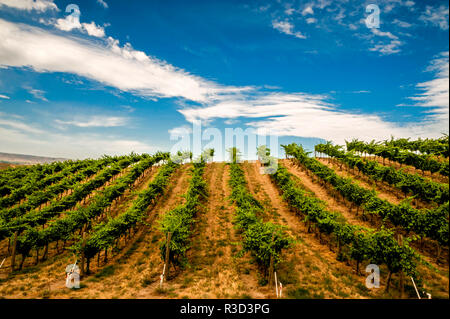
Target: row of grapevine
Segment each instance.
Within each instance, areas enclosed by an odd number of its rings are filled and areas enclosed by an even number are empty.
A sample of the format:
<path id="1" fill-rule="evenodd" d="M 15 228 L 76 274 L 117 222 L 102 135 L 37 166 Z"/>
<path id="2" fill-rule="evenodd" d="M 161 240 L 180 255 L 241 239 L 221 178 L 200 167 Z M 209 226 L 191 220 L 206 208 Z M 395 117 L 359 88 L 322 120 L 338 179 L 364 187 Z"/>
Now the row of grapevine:
<path id="1" fill-rule="evenodd" d="M 184 204 L 178 206 L 166 213 L 159 223 L 160 230 L 165 234 L 171 234 L 171 238 L 169 244 L 169 262 L 175 264 L 180 264 L 185 256 L 186 251 L 189 249 L 189 239 L 191 235 L 193 222 L 201 204 L 201 201 L 205 199 L 207 195 L 206 183 L 203 176 L 206 163 L 203 160 L 193 163 L 193 167 L 191 170 L 192 176 L 190 180 L 188 189 L 184 196 L 186 200 Z M 167 235 L 166 240 L 162 242 L 160 247 L 161 257 L 164 261 L 167 244 Z"/>
<path id="2" fill-rule="evenodd" d="M 74 174 L 68 175 L 57 183 L 54 184 L 43 189 L 36 190 L 27 196 L 26 197 L 24 202 L 18 205 L 0 210 L 0 219 L 8 220 L 14 217 L 20 216 L 31 210 L 36 208 L 57 198 L 60 199 L 64 192 L 74 188 L 77 183 L 84 181 L 92 176 L 108 165 L 119 159 L 114 159 L 109 157 L 91 163 L 86 168 L 82 169 Z"/>
<path id="3" fill-rule="evenodd" d="M 26 198 L 26 196 L 31 194 L 35 191 L 39 190 L 43 190 L 47 187 L 82 169 L 87 167 L 95 161 L 90 160 L 88 161 L 79 161 L 73 164 L 67 166 L 58 173 L 40 177 L 26 182 L 19 188 L 15 189 L 12 193 L 7 196 L 0 198 L 0 207 L 5 208 L 10 207 L 13 205 Z"/>
<path id="4" fill-rule="evenodd" d="M 423 154 L 419 155 L 412 152 L 403 150 L 398 147 L 382 145 L 373 141 L 371 143 L 367 143 L 355 139 L 350 142 L 346 141 L 347 151 L 353 151 L 363 152 L 377 156 L 397 162 L 401 164 L 409 165 L 415 167 L 423 172 L 428 171 L 435 174 L 437 172 L 444 176 L 449 177 L 449 162 L 447 161 L 442 162 L 437 160 L 430 155 Z"/>
<path id="5" fill-rule="evenodd" d="M 294 210 L 299 214 L 303 215 L 305 221 L 308 225 L 308 232 L 314 225 L 318 232 L 329 236 L 330 240 L 330 249 L 334 243 L 337 248 L 338 259 L 342 261 L 350 259 L 356 261 L 356 270 L 359 274 L 359 265 L 365 261 L 379 265 L 385 264 L 389 270 L 389 280 L 391 275 L 403 271 L 406 275 L 417 277 L 416 265 L 421 258 L 408 244 L 408 239 L 401 246 L 395 239 L 392 230 L 383 229 L 375 230 L 349 224 L 342 215 L 336 212 L 331 212 L 326 209 L 325 203 L 298 187 L 292 179 L 292 175 L 280 164 L 277 171 L 271 177 L 283 194 L 283 198 L 289 205 Z"/>
<path id="6" fill-rule="evenodd" d="M 418 235 L 427 237 L 436 240 L 439 245 L 448 246 L 449 238 L 449 204 L 448 202 L 436 208 L 419 210 L 412 207 L 409 203 L 405 201 L 398 205 L 392 204 L 385 200 L 380 199 L 374 190 L 369 190 L 353 182 L 351 178 L 344 178 L 339 176 L 331 169 L 317 160 L 308 156 L 301 146 L 300 147 L 293 143 L 289 145 L 281 145 L 285 150 L 286 154 L 293 156 L 310 171 L 334 187 L 343 197 L 361 207 L 365 212 L 379 216 L 384 220 L 388 220 L 396 226 L 400 226 L 407 232 L 413 231 Z"/>
<path id="7" fill-rule="evenodd" d="M 425 138 L 427 139 L 420 139 L 411 141 L 407 138 L 394 139 L 393 137 L 389 140 L 383 141 L 386 146 L 400 147 L 398 148 L 414 151 L 418 151 L 423 154 L 432 154 L 437 156 L 441 156 L 447 158 L 449 157 L 449 135 L 445 135 L 440 138 L 434 139 Z"/>
<path id="8" fill-rule="evenodd" d="M 88 196 L 94 190 L 100 187 L 112 179 L 112 177 L 120 172 L 131 164 L 140 160 L 143 157 L 134 155 L 125 158 L 117 163 L 111 165 L 105 169 L 93 179 L 86 183 L 78 185 L 73 190 L 71 194 L 59 200 L 52 201 L 50 205 L 40 210 L 32 210 L 20 216 L 12 216 L 15 218 L 9 219 L 0 219 L 0 240 L 12 235 L 16 231 L 21 232 L 26 229 L 38 225 L 43 225 L 50 219 L 72 208 Z"/>
<path id="9" fill-rule="evenodd" d="M 9 195 L 15 190 L 23 186 L 24 184 L 37 182 L 44 178 L 62 171 L 64 168 L 69 167 L 75 164 L 81 163 L 84 161 L 76 161 L 69 160 L 62 162 L 56 162 L 49 164 L 38 164 L 30 166 L 21 166 L 16 168 L 12 168 L 2 171 L 2 174 L 0 176 L 0 195 L 1 197 Z"/>
<path id="10" fill-rule="evenodd" d="M 293 239 L 286 234 L 286 227 L 269 222 L 264 222 L 261 216 L 264 210 L 262 206 L 251 194 L 248 190 L 243 170 L 234 160 L 230 165 L 230 179 L 229 183 L 232 191 L 231 197 L 232 201 L 236 204 L 235 217 L 234 221 L 238 230 L 242 233 L 243 241 L 243 253 L 247 251 L 252 253 L 258 263 L 265 271 L 269 271 L 270 277 L 271 265 L 274 269 L 281 260 L 281 256 L 282 250 L 287 248 L 293 243 Z"/>
<path id="11" fill-rule="evenodd" d="M 113 246 L 129 231 L 134 228 L 144 217 L 149 206 L 155 203 L 158 197 L 163 193 L 169 182 L 171 175 L 179 165 L 171 161 L 162 167 L 156 176 L 146 189 L 140 192 L 137 199 L 132 204 L 132 205 L 126 212 L 95 226 L 87 238 L 76 243 L 73 247 L 78 254 L 84 254 L 87 261 L 87 271 L 89 272 L 90 259 L 96 254 Z"/>
<path id="12" fill-rule="evenodd" d="M 341 146 L 338 145 L 334 146 L 329 143 L 326 144 L 319 144 L 315 146 L 315 151 L 319 152 L 338 159 L 347 165 L 351 168 L 356 168 L 363 173 L 376 181 L 383 181 L 390 185 L 400 189 L 406 194 L 417 197 L 425 201 L 439 204 L 443 204 L 449 201 L 449 184 L 439 183 L 424 178 L 417 174 L 411 174 L 401 170 L 388 166 L 384 166 L 375 161 L 369 160 L 365 160 L 351 152 L 347 152 L 343 151 Z"/>
<path id="13" fill-rule="evenodd" d="M 142 155 L 143 159 L 138 164 L 134 165 L 127 174 L 117 179 L 114 184 L 110 185 L 92 199 L 90 204 L 85 207 L 81 207 L 77 210 L 68 212 L 62 217 L 54 220 L 48 223 L 46 228 L 40 229 L 37 227 L 28 227 L 17 239 L 17 252 L 22 254 L 21 268 L 25 259 L 31 250 L 45 247 L 44 256 L 47 252 L 49 243 L 61 240 L 66 241 L 74 237 L 76 231 L 80 231 L 84 227 L 88 229 L 94 218 L 98 218 L 104 214 L 113 201 L 117 199 L 125 193 L 142 174 L 146 170 L 157 162 L 168 158 L 168 154 L 164 153 L 158 153 L 154 156 Z"/>

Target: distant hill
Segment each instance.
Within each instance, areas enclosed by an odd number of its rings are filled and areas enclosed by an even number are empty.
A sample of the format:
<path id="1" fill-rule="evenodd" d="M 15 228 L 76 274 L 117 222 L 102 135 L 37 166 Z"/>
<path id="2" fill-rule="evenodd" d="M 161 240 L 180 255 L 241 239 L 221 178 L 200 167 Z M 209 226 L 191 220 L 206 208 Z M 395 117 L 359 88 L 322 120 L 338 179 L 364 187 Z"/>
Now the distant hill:
<path id="1" fill-rule="evenodd" d="M 59 158 L 47 157 L 30 155 L 18 154 L 4 153 L 0 152 L 0 163 L 17 164 L 21 165 L 28 164 L 40 164 L 49 163 L 57 161 L 63 161 L 68 159 L 63 158 Z"/>

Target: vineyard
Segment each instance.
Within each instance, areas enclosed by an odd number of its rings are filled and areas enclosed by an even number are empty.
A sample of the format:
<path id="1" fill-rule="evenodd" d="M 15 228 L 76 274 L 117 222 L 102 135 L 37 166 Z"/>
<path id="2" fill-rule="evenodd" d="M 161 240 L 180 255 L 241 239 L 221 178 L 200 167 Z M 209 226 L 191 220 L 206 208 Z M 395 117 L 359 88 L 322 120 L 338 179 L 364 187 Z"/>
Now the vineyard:
<path id="1" fill-rule="evenodd" d="M 241 161 L 239 149 L 231 148 L 229 162 L 213 162 L 214 150 L 208 149 L 195 159 L 191 152 L 138 154 L 35 165 L 10 167 L 0 170 L 0 297 L 5 298 L 333 298 L 339 299 L 358 298 L 449 298 L 449 142 L 447 136 L 437 139 L 392 139 L 380 142 L 349 141 L 345 145 L 317 144 L 311 153 L 298 144 L 283 145 L 285 159 L 271 157 L 269 148 L 261 146 L 255 151 L 258 161 Z M 79 287 L 67 288 L 67 265 L 79 269 Z M 373 264 L 379 271 L 379 279 L 367 284 L 371 272 L 365 268 Z"/>

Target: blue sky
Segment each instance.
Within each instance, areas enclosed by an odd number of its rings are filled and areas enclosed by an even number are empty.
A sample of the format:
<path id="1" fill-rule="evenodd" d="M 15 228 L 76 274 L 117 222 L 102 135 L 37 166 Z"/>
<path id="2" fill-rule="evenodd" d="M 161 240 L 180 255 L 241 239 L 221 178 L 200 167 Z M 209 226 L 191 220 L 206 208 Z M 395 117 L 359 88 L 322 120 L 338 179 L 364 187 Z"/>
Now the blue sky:
<path id="1" fill-rule="evenodd" d="M 413 1 L 409 0 L 359 1 L 130 1 L 107 0 L 100 1 L 0 0 L 0 152 L 77 158 L 116 154 L 170 150 L 177 141 L 170 139 L 170 132 L 192 132 L 192 122 L 201 121 L 202 128 L 216 128 L 224 134 L 226 128 L 253 128 L 277 136 L 280 143 L 299 142 L 309 146 L 320 140 L 332 140 L 338 144 L 355 137 L 367 140 L 388 138 L 392 134 L 398 137 L 436 137 L 448 132 L 448 1 Z M 368 28 L 366 6 L 373 3 L 380 9 L 379 28 Z M 66 9 L 71 3 L 78 6 L 81 15 Z"/>

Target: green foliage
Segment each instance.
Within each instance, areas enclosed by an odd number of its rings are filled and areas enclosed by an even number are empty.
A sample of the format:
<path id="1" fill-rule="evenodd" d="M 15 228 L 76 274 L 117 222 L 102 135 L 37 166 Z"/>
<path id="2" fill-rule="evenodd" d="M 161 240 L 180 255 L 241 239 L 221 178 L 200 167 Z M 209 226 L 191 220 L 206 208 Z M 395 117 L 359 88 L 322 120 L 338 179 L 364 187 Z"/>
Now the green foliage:
<path id="1" fill-rule="evenodd" d="M 206 198 L 206 183 L 203 179 L 203 175 L 206 162 L 202 160 L 195 164 L 191 171 L 192 177 L 190 180 L 188 191 L 185 195 L 186 201 L 184 205 L 178 206 L 165 214 L 164 218 L 160 222 L 160 230 L 166 234 L 171 233 L 170 247 L 170 254 L 169 256 L 170 262 L 179 264 L 185 256 L 186 251 L 190 248 L 189 244 L 189 240 L 192 230 L 192 224 L 196 215 L 202 199 Z M 162 259 L 165 260 L 165 255 L 167 240 L 166 240 L 161 243 L 160 250 Z"/>
<path id="2" fill-rule="evenodd" d="M 259 216 L 263 210 L 262 205 L 248 192 L 243 171 L 237 163 L 230 164 L 230 185 L 232 189 L 232 193 L 231 197 L 237 208 L 235 212 L 235 220 L 236 226 L 241 232 L 243 236 L 243 252 L 248 251 L 252 253 L 259 265 L 266 269 L 269 267 L 271 257 L 273 258 L 274 268 L 278 265 L 281 260 L 281 253 L 283 249 L 287 248 L 293 243 L 293 239 L 286 234 L 286 228 L 272 223 L 264 223 Z"/>

